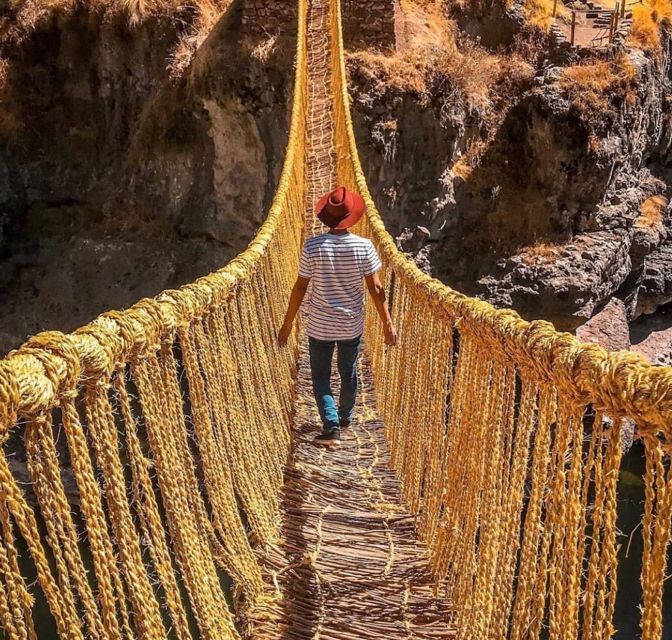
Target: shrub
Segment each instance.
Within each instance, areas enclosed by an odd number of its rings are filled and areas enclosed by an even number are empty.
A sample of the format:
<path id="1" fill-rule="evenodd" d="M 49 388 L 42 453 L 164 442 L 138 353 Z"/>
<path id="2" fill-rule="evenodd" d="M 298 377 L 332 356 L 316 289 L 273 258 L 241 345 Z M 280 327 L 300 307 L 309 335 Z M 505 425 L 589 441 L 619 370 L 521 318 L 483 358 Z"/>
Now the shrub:
<path id="1" fill-rule="evenodd" d="M 660 31 L 659 27 L 654 20 L 651 11 L 644 5 L 634 7 L 633 14 L 633 23 L 628 37 L 629 43 L 639 48 L 647 50 L 654 50 L 660 48 Z"/>
<path id="2" fill-rule="evenodd" d="M 538 241 L 533 244 L 523 247 L 519 250 L 519 254 L 526 265 L 530 266 L 537 264 L 549 263 L 556 259 L 560 253 L 561 245 L 542 241 Z"/>
<path id="3" fill-rule="evenodd" d="M 553 16 L 554 0 L 526 0 L 523 4 L 524 13 L 527 23 L 532 27 L 545 32 L 549 30 L 553 20 Z M 561 15 L 567 12 L 560 0 L 557 1 L 557 12 Z"/>
<path id="4" fill-rule="evenodd" d="M 633 96 L 631 89 L 635 75 L 635 68 L 627 55 L 623 54 L 611 61 L 597 60 L 589 60 L 577 65 L 566 67 L 562 72 L 558 81 L 558 86 L 566 92 L 573 104 L 581 113 L 589 115 L 613 111 L 614 101 L 620 99 L 632 102 Z"/>
<path id="5" fill-rule="evenodd" d="M 633 22 L 628 39 L 630 44 L 644 50 L 658 52 L 661 47 L 661 28 L 669 28 L 672 23 L 672 0 L 649 0 L 641 5 L 636 6 L 633 10 Z"/>
<path id="6" fill-rule="evenodd" d="M 661 225 L 663 222 L 664 215 L 668 202 L 667 197 L 660 195 L 647 198 L 640 206 L 640 214 L 634 223 L 638 226 L 648 228 Z"/>

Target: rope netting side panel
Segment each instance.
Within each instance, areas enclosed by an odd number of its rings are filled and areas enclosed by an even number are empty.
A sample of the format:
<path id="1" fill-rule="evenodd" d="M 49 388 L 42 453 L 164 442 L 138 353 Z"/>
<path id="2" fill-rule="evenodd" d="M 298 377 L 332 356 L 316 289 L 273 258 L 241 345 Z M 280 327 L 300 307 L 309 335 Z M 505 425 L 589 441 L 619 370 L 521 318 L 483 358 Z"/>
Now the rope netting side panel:
<path id="1" fill-rule="evenodd" d="M 373 239 L 383 260 L 383 278 L 399 335 L 397 347 L 387 350 L 382 343 L 380 322 L 375 313 L 367 313 L 366 342 L 373 366 L 379 410 L 384 419 L 394 467 L 402 483 L 405 500 L 416 515 L 418 532 L 430 549 L 435 576 L 458 611 L 458 638 L 469 639 L 603 639 L 613 637 L 620 541 L 617 529 L 618 481 L 622 458 L 621 438 L 626 418 L 636 422 L 635 437 L 643 441 L 646 460 L 642 569 L 641 636 L 646 640 L 662 638 L 662 602 L 672 524 L 672 368 L 652 366 L 630 352 L 611 353 L 556 331 L 548 322 L 524 322 L 517 314 L 459 294 L 425 274 L 399 252 L 372 201 L 358 157 L 350 112 L 339 0 L 333 0 L 334 133 L 339 181 L 364 195 L 368 213 L 356 231 Z"/>
<path id="2" fill-rule="evenodd" d="M 189 638 L 218 640 L 239 638 L 231 608 L 232 600 L 251 605 L 263 598 L 260 565 L 252 548 L 276 541 L 280 516 L 279 493 L 288 452 L 297 354 L 296 337 L 287 349 L 278 349 L 275 337 L 298 265 L 304 222 L 306 70 L 305 1 L 300 2 L 294 101 L 287 154 L 278 190 L 266 222 L 246 251 L 221 270 L 184 287 L 138 303 L 125 312 L 109 312 L 70 335 L 52 332 L 37 335 L 0 363 L 0 636 L 13 640 L 44 638 L 42 600 L 46 601 L 50 627 L 62 638 L 95 640 Z"/>

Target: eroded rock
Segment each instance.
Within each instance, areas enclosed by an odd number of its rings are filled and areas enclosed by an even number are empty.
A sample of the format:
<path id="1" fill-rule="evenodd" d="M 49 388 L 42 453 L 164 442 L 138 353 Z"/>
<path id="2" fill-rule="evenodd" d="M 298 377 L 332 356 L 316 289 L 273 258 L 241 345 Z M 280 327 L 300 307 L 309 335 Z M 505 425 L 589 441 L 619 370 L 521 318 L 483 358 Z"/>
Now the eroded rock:
<path id="1" fill-rule="evenodd" d="M 514 307 L 525 317 L 552 319 L 559 330 L 572 330 L 586 322 L 609 296 L 620 287 L 630 272 L 630 237 L 625 230 L 587 232 L 575 237 L 572 242 L 551 251 L 550 255 L 534 255 L 514 256 L 499 264 L 504 275 L 498 277 L 486 276 L 478 281 L 484 297 L 498 306 Z M 538 315 L 541 309 L 545 315 Z"/>
<path id="2" fill-rule="evenodd" d="M 612 298 L 605 307 L 584 324 L 577 329 L 576 335 L 583 340 L 597 344 L 610 351 L 626 350 L 630 348 L 630 333 L 626 308 L 624 302 L 616 298 Z"/>

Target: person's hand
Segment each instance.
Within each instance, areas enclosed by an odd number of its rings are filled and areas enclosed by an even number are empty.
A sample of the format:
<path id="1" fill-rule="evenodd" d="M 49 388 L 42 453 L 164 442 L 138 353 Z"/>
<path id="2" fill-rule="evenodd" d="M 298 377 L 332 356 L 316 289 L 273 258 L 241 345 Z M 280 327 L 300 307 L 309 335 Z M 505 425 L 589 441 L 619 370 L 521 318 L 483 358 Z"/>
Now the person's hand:
<path id="1" fill-rule="evenodd" d="M 277 339 L 280 346 L 284 346 L 287 344 L 292 328 L 291 324 L 284 323 L 280 329 L 278 333 Z"/>
<path id="2" fill-rule="evenodd" d="M 384 325 L 385 345 L 392 346 L 396 345 L 397 339 L 397 335 L 396 330 L 392 323 L 388 323 Z"/>

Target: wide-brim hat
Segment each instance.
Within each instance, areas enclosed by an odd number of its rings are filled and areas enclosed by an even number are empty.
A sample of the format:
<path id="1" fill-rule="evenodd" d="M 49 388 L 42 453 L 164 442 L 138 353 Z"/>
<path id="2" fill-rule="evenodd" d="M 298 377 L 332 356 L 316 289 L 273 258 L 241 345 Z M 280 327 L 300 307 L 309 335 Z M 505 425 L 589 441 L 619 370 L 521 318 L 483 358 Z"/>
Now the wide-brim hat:
<path id="1" fill-rule="evenodd" d="M 343 230 L 351 227 L 357 223 L 361 218 L 365 211 L 365 204 L 363 198 L 358 193 L 350 191 L 345 186 L 340 186 L 331 192 L 326 194 L 319 199 L 316 208 L 316 214 L 319 220 L 327 227 L 338 230 Z"/>

